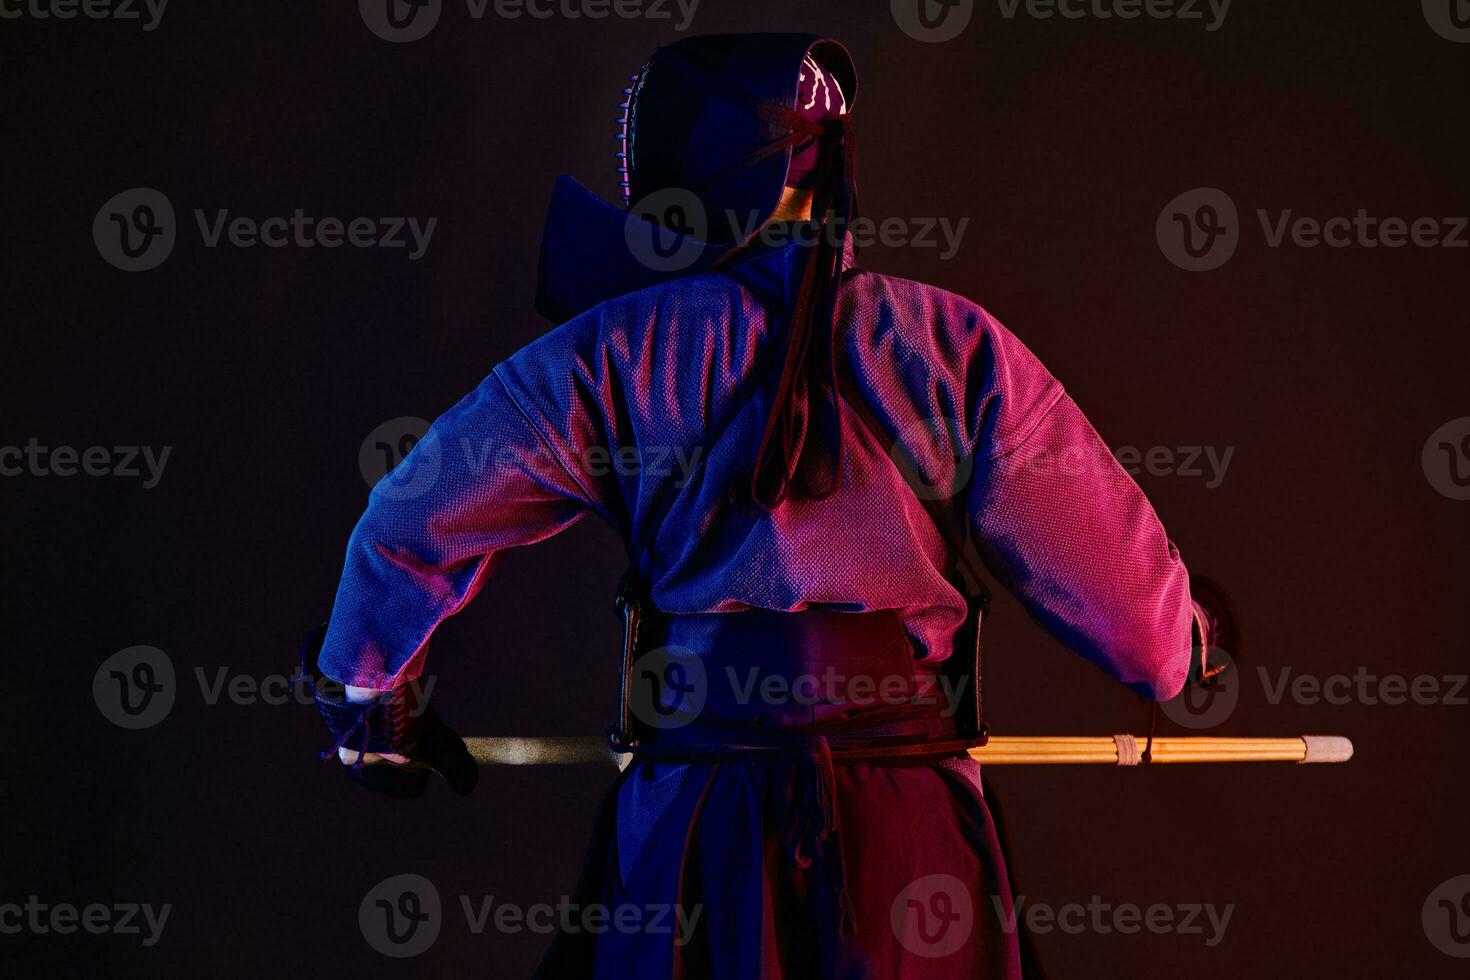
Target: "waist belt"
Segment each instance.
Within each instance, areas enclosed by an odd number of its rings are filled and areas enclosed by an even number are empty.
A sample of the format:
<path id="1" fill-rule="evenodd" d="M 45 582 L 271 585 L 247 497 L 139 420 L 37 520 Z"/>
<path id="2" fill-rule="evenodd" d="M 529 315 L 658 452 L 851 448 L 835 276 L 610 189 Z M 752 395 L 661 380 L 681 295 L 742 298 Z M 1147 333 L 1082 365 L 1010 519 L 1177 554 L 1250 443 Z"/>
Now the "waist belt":
<path id="1" fill-rule="evenodd" d="M 985 602 L 973 600 L 970 619 L 957 635 L 949 657 L 937 664 L 918 661 L 899 617 L 892 611 L 853 613 L 815 610 L 787 613 L 759 610 L 714 614 L 666 614 L 650 608 L 633 590 L 621 588 L 617 604 L 624 620 L 619 719 L 609 732 L 615 751 L 669 758 L 799 750 L 812 738 L 822 738 L 835 757 L 856 762 L 954 754 L 988 740 L 981 702 L 980 638 Z"/>
<path id="2" fill-rule="evenodd" d="M 729 761 L 763 755 L 786 755 L 800 764 L 798 819 L 788 832 L 787 856 L 803 870 L 830 847 L 829 867 L 840 910 L 840 931 L 850 933 L 855 927 L 839 830 L 835 766 L 845 764 L 918 764 L 957 757 L 988 739 L 980 701 L 979 638 L 985 603 L 977 602 L 948 659 L 936 665 L 917 661 L 901 620 L 894 612 L 844 613 L 819 610 L 785 613 L 758 610 L 721 614 L 671 615 L 655 611 L 625 586 L 617 599 L 625 623 L 619 721 L 609 732 L 614 750 L 644 759 L 689 763 Z"/>

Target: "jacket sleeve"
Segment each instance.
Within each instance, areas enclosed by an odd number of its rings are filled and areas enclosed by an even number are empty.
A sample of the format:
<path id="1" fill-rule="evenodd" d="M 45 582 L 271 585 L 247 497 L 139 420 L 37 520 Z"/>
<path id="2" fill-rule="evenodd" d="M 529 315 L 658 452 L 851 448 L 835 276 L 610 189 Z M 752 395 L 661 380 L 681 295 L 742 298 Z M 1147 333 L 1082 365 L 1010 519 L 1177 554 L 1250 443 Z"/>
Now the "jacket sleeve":
<path id="1" fill-rule="evenodd" d="M 1144 494 L 1119 463 L 1077 406 L 1032 354 L 990 318 L 971 378 L 981 380 L 981 393 L 971 406 L 977 440 L 967 508 L 980 553 L 988 568 L 1050 632 L 1134 691 L 1158 701 L 1175 696 L 1185 683 L 1191 658 L 1191 603 L 1187 570 Z"/>
<path id="2" fill-rule="evenodd" d="M 596 483 L 578 474 L 565 455 L 550 448 L 547 419 L 526 413 L 498 370 L 435 423 L 399 466 L 374 486 L 367 508 L 353 532 L 320 661 L 323 673 L 347 685 L 386 690 L 418 676 L 430 635 L 443 620 L 460 610 L 477 593 L 505 550 L 543 540 L 569 527 L 590 511 L 603 510 Z"/>

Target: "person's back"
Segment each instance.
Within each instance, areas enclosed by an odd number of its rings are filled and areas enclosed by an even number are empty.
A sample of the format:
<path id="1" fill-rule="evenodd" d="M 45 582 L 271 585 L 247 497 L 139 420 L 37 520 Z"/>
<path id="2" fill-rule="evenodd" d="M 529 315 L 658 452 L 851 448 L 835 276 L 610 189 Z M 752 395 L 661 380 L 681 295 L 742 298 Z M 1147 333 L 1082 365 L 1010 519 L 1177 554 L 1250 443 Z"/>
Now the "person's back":
<path id="1" fill-rule="evenodd" d="M 767 378 L 803 261 L 803 244 L 790 244 L 747 259 L 731 270 L 681 279 L 610 300 L 544 336 L 496 369 L 501 382 L 588 499 L 636 548 L 656 606 L 671 613 L 724 612 L 749 607 L 781 611 L 811 608 L 899 610 L 922 655 L 943 658 L 967 608 L 953 583 L 956 558 L 920 498 L 943 500 L 960 523 L 968 516 L 989 566 L 1040 620 L 1143 694 L 1170 697 L 1183 682 L 1188 650 L 1188 577 L 1146 500 L 1057 382 L 1021 342 L 976 304 L 936 287 L 850 268 L 839 295 L 837 323 L 849 462 L 834 493 L 821 500 L 796 498 L 771 513 L 753 505 L 748 490 L 753 452 L 770 408 Z M 916 463 L 924 482 L 915 487 L 897 465 L 901 456 Z"/>
<path id="2" fill-rule="evenodd" d="M 791 191 L 808 195 L 817 221 L 780 226 L 792 243 L 765 235 L 690 244 L 698 266 L 673 277 L 640 267 L 633 237 L 654 227 L 560 185 L 543 249 L 542 303 L 566 321 L 498 366 L 478 388 L 438 420 L 401 467 L 378 484 L 353 535 L 318 670 L 348 687 L 347 698 L 317 697 L 349 772 L 372 789 L 417 796 L 432 768 L 463 792 L 475 783 L 465 746 L 431 711 L 415 716 L 396 692 L 420 673 L 432 631 L 473 597 L 506 549 L 534 544 L 595 513 L 620 531 L 628 552 L 621 700 L 614 745 L 631 758 L 602 812 L 574 905 L 584 912 L 581 928 L 565 922 L 541 970 L 546 977 L 1019 976 L 1022 962 L 1004 859 L 970 747 L 985 741 L 978 669 L 981 578 L 1004 583 L 1045 627 L 1135 691 L 1157 700 L 1174 695 L 1199 663 L 1210 623 L 1190 598 L 1188 574 L 1145 498 L 1055 379 L 1018 340 L 973 302 L 932 287 L 862 271 L 842 242 L 854 209 L 848 115 L 856 77 L 841 45 L 805 34 L 695 38 L 658 51 L 626 90 L 623 154 L 630 191 L 701 185 L 700 206 L 749 204 L 767 231 Z M 638 922 L 609 928 L 607 911 L 640 908 Z M 600 908 L 603 928 L 588 928 L 585 916 Z"/>

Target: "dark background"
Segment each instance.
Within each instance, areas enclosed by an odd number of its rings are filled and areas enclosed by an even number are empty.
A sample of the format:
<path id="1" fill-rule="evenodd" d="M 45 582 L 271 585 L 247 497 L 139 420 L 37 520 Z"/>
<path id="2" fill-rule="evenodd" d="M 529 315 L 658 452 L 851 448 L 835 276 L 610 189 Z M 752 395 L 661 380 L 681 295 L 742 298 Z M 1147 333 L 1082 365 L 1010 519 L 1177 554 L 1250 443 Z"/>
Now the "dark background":
<path id="1" fill-rule="evenodd" d="M 539 225 L 554 176 L 568 172 L 612 198 L 612 119 L 622 78 L 675 33 L 669 20 L 473 20 L 453 1 L 428 39 L 394 46 L 370 34 L 352 4 L 188 4 L 176 0 L 153 33 L 120 21 L 0 20 L 4 154 L 1 444 L 173 446 L 158 488 L 116 478 L 0 477 L 0 651 L 6 667 L 0 901 L 173 903 L 161 943 L 144 950 L 136 937 L 0 935 L 0 969 L 9 974 L 527 976 L 546 938 L 468 932 L 456 895 L 528 904 L 566 895 L 611 768 L 488 770 L 468 801 L 440 791 L 412 806 L 367 796 L 316 760 L 324 732 L 308 707 L 204 703 L 194 669 L 262 678 L 291 672 L 299 632 L 328 612 L 346 540 L 368 492 L 357 457 L 367 433 L 395 416 L 435 417 L 546 326 L 532 311 Z M 987 2 L 958 40 L 922 45 L 897 29 L 885 3 L 704 0 L 693 31 L 810 30 L 843 38 L 860 65 L 860 181 L 867 214 L 972 219 L 957 258 L 913 248 L 871 249 L 865 266 L 960 291 L 986 306 L 1037 351 L 1113 446 L 1236 447 L 1226 479 L 1138 476 L 1192 567 L 1228 584 L 1247 623 L 1240 706 L 1217 734 L 1346 733 L 1358 746 L 1351 765 L 987 770 L 1008 809 L 1019 884 L 1031 902 L 1235 904 L 1224 942 L 1209 949 L 1201 936 L 1049 933 L 1038 946 L 1056 977 L 1459 976 L 1466 966 L 1432 946 L 1419 919 L 1429 892 L 1470 867 L 1464 827 L 1470 706 L 1270 703 L 1256 673 L 1463 675 L 1468 504 L 1436 493 L 1419 462 L 1428 434 L 1470 411 L 1466 249 L 1268 248 L 1254 209 L 1303 215 L 1465 216 L 1469 47 L 1437 36 L 1416 3 L 1235 1 L 1219 31 L 1180 20 L 1006 20 Z M 439 708 L 467 733 L 598 734 L 613 713 L 616 624 L 608 600 L 623 557 L 613 532 L 591 523 L 506 561 L 474 605 L 442 629 L 430 661 Z M 988 648 L 987 707 L 998 733 L 1104 734 L 1143 727 L 1142 705 L 1044 634 L 1004 597 Z M 439 217 L 427 256 L 410 263 L 402 250 L 204 248 L 191 209 L 266 217 L 302 208 L 312 215 Z M 356 909 L 369 887 L 402 871 L 429 876 L 448 906 L 441 939 L 416 960 L 385 960 L 363 942 Z M 161 189 L 179 212 L 180 242 L 159 269 L 125 274 L 99 258 L 90 227 L 103 201 L 137 185 Z M 1155 242 L 1154 220 L 1172 197 L 1199 186 L 1225 189 L 1240 208 L 1244 234 L 1233 260 L 1207 274 L 1176 269 Z M 94 671 L 113 652 L 140 643 L 166 650 L 180 676 L 177 705 L 159 726 L 126 732 L 104 719 L 90 693 Z"/>

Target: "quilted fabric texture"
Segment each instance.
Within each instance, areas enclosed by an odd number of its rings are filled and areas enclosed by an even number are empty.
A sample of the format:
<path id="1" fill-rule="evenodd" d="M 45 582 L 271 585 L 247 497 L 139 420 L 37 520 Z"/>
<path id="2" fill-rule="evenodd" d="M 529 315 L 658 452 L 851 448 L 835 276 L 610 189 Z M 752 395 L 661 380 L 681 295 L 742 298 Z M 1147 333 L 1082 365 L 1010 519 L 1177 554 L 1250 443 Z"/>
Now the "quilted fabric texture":
<path id="1" fill-rule="evenodd" d="M 922 657 L 942 659 L 965 613 L 964 599 L 950 582 L 955 560 L 915 491 L 943 499 L 971 534 L 992 576 L 1015 593 L 1042 624 L 1124 684 L 1150 697 L 1171 697 L 1183 683 L 1191 654 L 1188 573 L 1148 502 L 1059 384 L 1014 336 L 977 305 L 935 287 L 854 270 L 839 295 L 839 345 L 847 378 L 843 397 L 864 399 L 885 432 L 875 434 L 849 409 L 843 486 L 825 501 L 792 500 L 767 514 L 741 497 L 768 409 L 768 382 L 779 370 L 780 338 L 803 247 L 794 243 L 748 259 L 726 272 L 694 276 L 613 299 L 553 330 L 496 367 L 480 386 L 439 419 L 399 468 L 379 482 L 350 542 L 321 663 L 326 674 L 352 685 L 385 689 L 418 674 L 432 630 L 475 596 L 504 550 L 544 540 L 591 513 L 621 532 L 660 609 L 690 613 L 766 609 L 897 610 Z M 906 481 L 892 454 L 911 459 L 924 479 L 917 489 Z"/>

